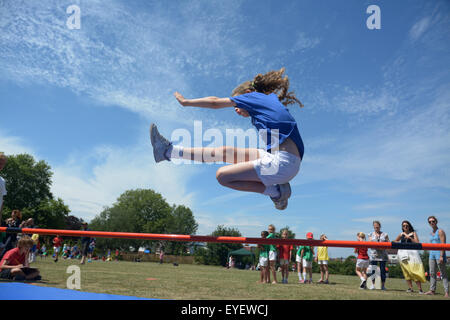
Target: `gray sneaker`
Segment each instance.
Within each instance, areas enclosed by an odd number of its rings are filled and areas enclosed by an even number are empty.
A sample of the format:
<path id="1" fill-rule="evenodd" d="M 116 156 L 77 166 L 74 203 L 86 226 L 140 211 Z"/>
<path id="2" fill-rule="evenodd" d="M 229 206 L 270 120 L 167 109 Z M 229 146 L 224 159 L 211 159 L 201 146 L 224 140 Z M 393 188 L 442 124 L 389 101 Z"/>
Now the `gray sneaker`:
<path id="1" fill-rule="evenodd" d="M 271 198 L 275 205 L 276 209 L 281 210 L 283 210 L 287 208 L 288 203 L 288 199 L 291 195 L 291 188 L 289 183 L 285 183 L 285 184 L 278 185 L 278 188 L 280 192 L 280 196 L 279 198 L 275 198 L 271 197 Z"/>
<path id="2" fill-rule="evenodd" d="M 153 151 L 155 162 L 160 162 L 166 160 L 170 161 L 170 160 L 166 155 L 166 153 L 169 148 L 172 144 L 172 143 L 162 136 L 159 132 L 155 124 L 153 122 L 150 127 L 150 134 L 151 142 L 153 147 Z"/>

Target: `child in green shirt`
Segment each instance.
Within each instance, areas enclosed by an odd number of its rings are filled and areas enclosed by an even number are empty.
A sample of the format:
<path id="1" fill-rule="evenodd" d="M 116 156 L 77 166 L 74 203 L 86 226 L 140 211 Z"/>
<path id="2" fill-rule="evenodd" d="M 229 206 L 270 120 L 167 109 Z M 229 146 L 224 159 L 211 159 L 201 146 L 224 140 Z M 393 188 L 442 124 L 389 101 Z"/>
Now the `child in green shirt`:
<path id="1" fill-rule="evenodd" d="M 260 275 L 260 283 L 269 283 L 270 281 L 270 276 L 268 267 L 268 263 L 269 245 L 265 245 L 259 244 L 258 246 L 260 251 L 259 255 Z M 270 234 L 266 231 L 262 231 L 261 233 L 261 237 L 264 238 L 268 238 L 266 237 Z"/>
<path id="2" fill-rule="evenodd" d="M 276 276 L 276 266 L 275 266 L 277 258 L 277 249 L 275 244 L 270 244 L 269 247 L 269 268 L 272 272 L 273 278 L 273 282 L 271 283 L 275 284 L 277 283 Z M 268 239 L 271 238 L 275 238 L 275 226 L 271 224 L 268 226 L 268 230 L 269 234 L 267 237 Z M 270 272 L 269 274 L 269 282 L 270 280 Z"/>

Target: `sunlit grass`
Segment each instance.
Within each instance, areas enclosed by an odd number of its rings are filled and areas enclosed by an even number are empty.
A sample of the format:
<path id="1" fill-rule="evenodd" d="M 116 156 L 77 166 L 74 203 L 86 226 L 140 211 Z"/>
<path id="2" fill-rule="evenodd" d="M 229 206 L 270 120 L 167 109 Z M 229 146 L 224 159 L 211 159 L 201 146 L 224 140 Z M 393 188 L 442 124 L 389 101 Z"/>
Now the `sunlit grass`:
<path id="1" fill-rule="evenodd" d="M 404 280 L 388 278 L 386 283 L 387 291 L 359 289 L 359 280 L 357 276 L 330 275 L 330 284 L 298 284 L 297 273 L 290 273 L 290 284 L 264 284 L 256 283 L 259 279 L 259 271 L 228 269 L 221 267 L 184 264 L 178 265 L 153 263 L 114 261 L 108 262 L 96 261 L 80 266 L 78 260 L 60 260 L 55 264 L 51 258 L 39 259 L 31 265 L 40 269 L 44 280 L 36 285 L 66 288 L 67 278 L 71 275 L 66 272 L 69 265 L 78 265 L 81 269 L 81 291 L 164 299 L 198 299 L 202 300 L 213 299 L 221 300 L 246 299 L 262 300 L 267 299 L 285 300 L 289 299 L 308 300 L 335 300 L 344 299 L 351 300 L 362 299 L 366 300 L 427 299 L 444 299 L 443 294 L 442 283 L 438 282 L 437 295 L 431 296 L 419 295 L 415 286 L 415 293 L 406 293 L 407 286 Z M 313 274 L 313 281 L 319 280 L 320 274 Z M 426 292 L 429 288 L 429 282 L 422 286 Z M 278 274 L 278 280 L 281 280 L 281 274 Z"/>

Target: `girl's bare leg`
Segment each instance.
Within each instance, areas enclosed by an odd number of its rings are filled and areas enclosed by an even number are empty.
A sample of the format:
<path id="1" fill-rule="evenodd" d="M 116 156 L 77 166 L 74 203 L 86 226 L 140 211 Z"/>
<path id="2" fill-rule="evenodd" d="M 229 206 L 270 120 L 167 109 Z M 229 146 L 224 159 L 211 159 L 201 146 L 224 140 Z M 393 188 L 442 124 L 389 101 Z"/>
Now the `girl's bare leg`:
<path id="1" fill-rule="evenodd" d="M 275 262 L 276 261 L 270 261 L 269 264 L 270 264 L 270 268 L 272 272 L 273 278 L 273 282 L 271 283 L 275 283 L 273 284 L 277 283 L 276 277 Z"/>
<path id="2" fill-rule="evenodd" d="M 255 170 L 252 162 L 242 162 L 244 163 L 239 163 L 222 167 L 218 169 L 216 175 L 217 181 L 222 185 L 236 190 L 243 191 L 260 193 L 264 193 L 266 186 L 262 183 Z"/>
<path id="3" fill-rule="evenodd" d="M 260 158 L 258 149 L 254 148 L 239 148 L 227 146 L 222 147 L 206 147 L 184 148 L 183 149 L 182 159 L 203 162 L 223 162 L 233 164 L 252 161 Z"/>
<path id="4" fill-rule="evenodd" d="M 419 290 L 422 291 L 421 281 L 420 283 L 420 281 L 416 281 L 416 284 Z"/>

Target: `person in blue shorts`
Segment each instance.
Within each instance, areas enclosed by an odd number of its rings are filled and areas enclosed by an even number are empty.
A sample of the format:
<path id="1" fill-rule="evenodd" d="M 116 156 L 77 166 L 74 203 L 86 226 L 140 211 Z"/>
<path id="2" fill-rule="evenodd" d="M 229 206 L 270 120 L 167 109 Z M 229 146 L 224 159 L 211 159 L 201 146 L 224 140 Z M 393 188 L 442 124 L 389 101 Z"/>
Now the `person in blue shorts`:
<path id="1" fill-rule="evenodd" d="M 189 106 L 214 109 L 233 107 L 237 114 L 244 117 L 249 117 L 266 145 L 265 149 L 249 148 L 239 148 L 230 146 L 186 148 L 173 144 L 160 134 L 155 124 L 150 126 L 150 135 L 153 148 L 154 158 L 157 163 L 165 160 L 178 159 L 193 160 L 203 162 L 212 162 L 221 161 L 231 164 L 219 168 L 216 174 L 216 178 L 221 185 L 237 190 L 263 194 L 271 198 L 277 209 L 282 210 L 286 209 L 291 192 L 289 181 L 293 179 L 299 171 L 304 152 L 304 145 L 296 121 L 287 109 L 287 105 L 294 104 L 303 105 L 289 89 L 289 78 L 284 76 L 285 68 L 279 70 L 257 75 L 253 80 L 244 82 L 232 91 L 232 96 L 227 98 L 207 97 L 196 99 L 185 99 L 178 91 L 174 94 L 179 103 L 185 107 Z"/>

